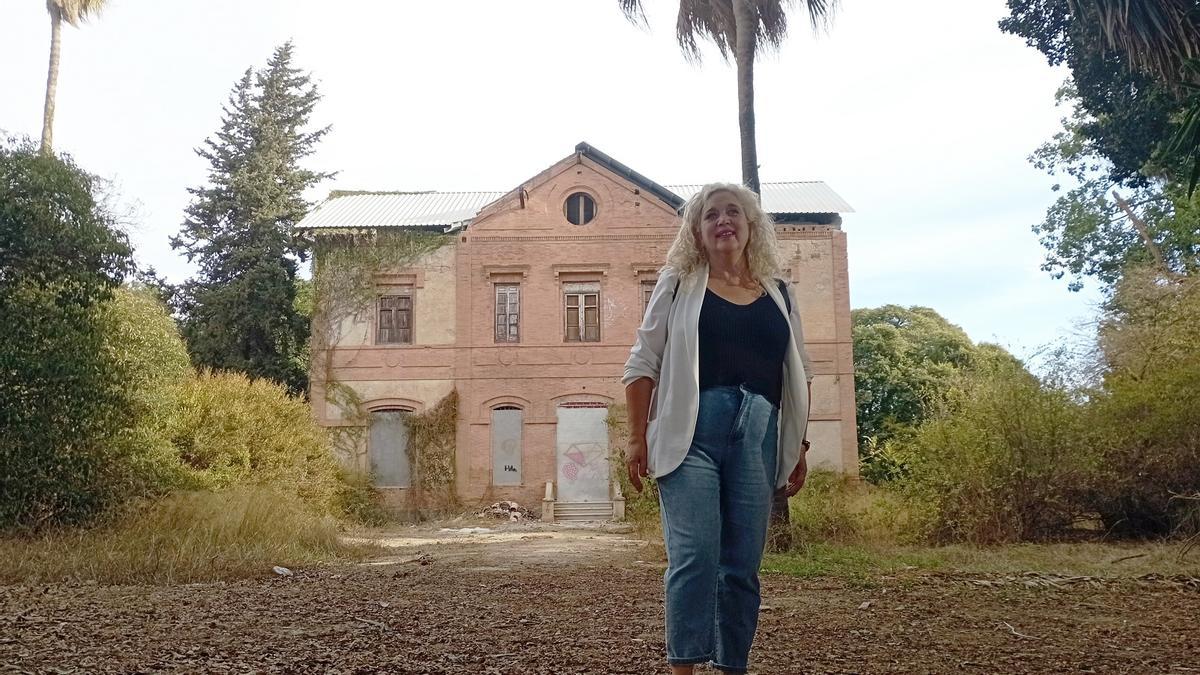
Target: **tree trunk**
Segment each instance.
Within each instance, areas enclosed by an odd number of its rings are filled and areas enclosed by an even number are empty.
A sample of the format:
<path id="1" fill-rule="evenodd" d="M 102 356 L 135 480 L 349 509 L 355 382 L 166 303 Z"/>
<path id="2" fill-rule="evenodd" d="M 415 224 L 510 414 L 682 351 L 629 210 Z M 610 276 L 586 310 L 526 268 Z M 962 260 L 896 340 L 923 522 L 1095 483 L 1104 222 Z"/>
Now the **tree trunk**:
<path id="1" fill-rule="evenodd" d="M 758 195 L 760 189 L 755 134 L 754 94 L 753 81 L 754 61 L 757 48 L 757 34 L 758 18 L 756 8 L 751 4 L 751 0 L 734 0 L 735 34 L 734 52 L 737 74 L 738 96 L 738 113 L 741 147 L 742 180 L 745 185 Z"/>
<path id="2" fill-rule="evenodd" d="M 57 82 L 60 58 L 62 17 L 61 10 L 51 3 L 48 8 L 51 20 L 51 43 L 44 109 L 44 118 L 41 142 L 41 152 L 45 155 L 53 154 L 52 143 L 53 127 Z"/>

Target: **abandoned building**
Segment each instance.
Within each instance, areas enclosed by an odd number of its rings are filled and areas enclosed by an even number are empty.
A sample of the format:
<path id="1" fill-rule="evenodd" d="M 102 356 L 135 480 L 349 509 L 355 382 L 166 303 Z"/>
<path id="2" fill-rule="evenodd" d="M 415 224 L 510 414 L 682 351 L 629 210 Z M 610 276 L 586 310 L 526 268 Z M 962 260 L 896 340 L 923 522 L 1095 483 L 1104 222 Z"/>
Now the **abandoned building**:
<path id="1" fill-rule="evenodd" d="M 416 259 L 393 264 L 386 259 L 364 279 L 358 296 L 367 299 L 328 331 L 314 331 L 314 362 L 311 397 L 315 417 L 325 426 L 360 431 L 339 459 L 349 467 L 368 471 L 391 507 L 402 510 L 413 501 L 422 467 L 410 458 L 408 416 L 424 414 L 454 391 L 458 400 L 448 487 L 463 505 L 511 499 L 558 519 L 610 518 L 624 509 L 613 473 L 625 467 L 608 459 L 621 453 L 609 445 L 608 408 L 625 400 L 620 378 L 647 300 L 679 223 L 678 209 L 701 185 L 660 185 L 583 142 L 572 153 L 509 192 L 335 193 L 311 211 L 298 227 L 315 238 L 347 233 L 426 232 L 440 241 Z M 761 201 L 776 220 L 785 278 L 794 282 L 815 373 L 810 428 L 810 468 L 858 473 L 846 239 L 840 215 L 852 209 L 822 182 L 763 183 Z"/>

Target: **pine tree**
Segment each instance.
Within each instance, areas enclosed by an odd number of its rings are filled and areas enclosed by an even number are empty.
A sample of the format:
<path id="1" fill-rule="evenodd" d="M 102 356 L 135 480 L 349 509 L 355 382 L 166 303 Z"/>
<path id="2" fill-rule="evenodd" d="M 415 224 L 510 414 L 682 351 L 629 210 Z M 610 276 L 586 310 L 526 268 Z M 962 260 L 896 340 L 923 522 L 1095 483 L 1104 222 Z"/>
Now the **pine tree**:
<path id="1" fill-rule="evenodd" d="M 181 287 L 177 301 L 182 327 L 194 365 L 222 370 L 233 370 L 283 383 L 294 393 L 303 392 L 307 384 L 307 366 L 304 355 L 310 324 L 294 307 L 298 264 L 307 256 L 305 242 L 294 233 L 294 226 L 309 209 L 303 191 L 334 174 L 314 172 L 299 166 L 330 127 L 308 131 L 309 119 L 320 96 L 309 75 L 292 66 L 293 49 L 290 42 L 278 47 L 265 68 L 255 71 L 249 68 L 235 85 L 223 112 L 222 127 L 195 152 L 209 162 L 208 185 L 188 190 L 193 197 L 180 233 L 170 243 L 200 264 L 198 274 Z"/>

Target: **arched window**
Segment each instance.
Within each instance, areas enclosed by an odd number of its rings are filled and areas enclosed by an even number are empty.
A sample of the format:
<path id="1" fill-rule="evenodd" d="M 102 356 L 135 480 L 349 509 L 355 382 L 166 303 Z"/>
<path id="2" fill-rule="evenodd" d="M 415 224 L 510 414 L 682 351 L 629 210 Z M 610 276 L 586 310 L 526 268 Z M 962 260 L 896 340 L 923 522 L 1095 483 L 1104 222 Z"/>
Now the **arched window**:
<path id="1" fill-rule="evenodd" d="M 492 451 L 493 461 L 492 484 L 496 486 L 518 486 L 522 484 L 523 428 L 523 409 L 510 405 L 500 405 L 491 410 Z"/>
<path id="2" fill-rule="evenodd" d="M 388 487 L 407 488 L 411 486 L 411 465 L 408 451 L 409 433 L 407 418 L 411 411 L 400 409 L 375 410 L 371 413 L 370 432 L 368 443 L 368 451 L 372 476 L 377 487 Z"/>

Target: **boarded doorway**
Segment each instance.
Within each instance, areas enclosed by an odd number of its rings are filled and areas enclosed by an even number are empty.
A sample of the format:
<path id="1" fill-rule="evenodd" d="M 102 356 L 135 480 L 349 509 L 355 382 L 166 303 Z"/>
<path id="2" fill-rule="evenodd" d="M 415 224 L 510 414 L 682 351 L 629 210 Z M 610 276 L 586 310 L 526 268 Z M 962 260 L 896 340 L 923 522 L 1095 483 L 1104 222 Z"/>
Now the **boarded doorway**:
<path id="1" fill-rule="evenodd" d="M 492 416 L 493 486 L 520 486 L 522 482 L 522 431 L 523 411 L 517 407 L 504 406 L 492 409 Z"/>
<path id="2" fill-rule="evenodd" d="M 383 410 L 371 412 L 371 420 L 369 446 L 370 469 L 377 487 L 407 488 L 411 486 L 411 466 L 408 452 L 409 434 L 407 419 L 410 412 L 401 410 Z"/>
<path id="3" fill-rule="evenodd" d="M 603 404 L 589 403 L 561 405 L 557 409 L 557 501 L 571 503 L 606 502 L 610 501 L 610 475 L 608 437 L 606 421 L 608 408 Z"/>

